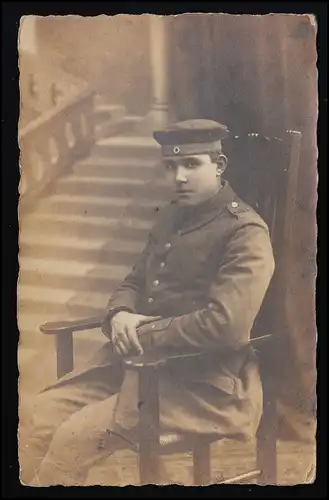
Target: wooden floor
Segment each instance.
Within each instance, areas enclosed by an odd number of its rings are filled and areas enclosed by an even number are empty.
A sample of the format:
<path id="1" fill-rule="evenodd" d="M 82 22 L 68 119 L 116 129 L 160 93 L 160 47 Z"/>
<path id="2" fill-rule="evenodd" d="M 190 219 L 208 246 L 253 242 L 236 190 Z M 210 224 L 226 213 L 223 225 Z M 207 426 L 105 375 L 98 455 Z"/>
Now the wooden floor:
<path id="1" fill-rule="evenodd" d="M 316 456 L 315 445 L 292 441 L 280 441 L 278 445 L 278 485 L 296 485 L 314 481 L 315 477 Z M 212 445 L 212 475 L 211 479 L 212 485 L 222 477 L 227 478 L 242 473 L 255 467 L 255 443 L 239 443 L 227 440 L 223 440 Z M 87 485 L 121 486 L 138 484 L 138 469 L 137 456 L 129 451 L 122 451 L 115 454 L 107 459 L 103 464 L 93 468 L 90 472 L 87 481 Z M 177 454 L 170 457 L 162 457 L 161 460 L 166 471 L 162 484 L 177 484 L 192 485 L 191 467 L 192 463 L 191 458 L 188 454 Z M 31 394 L 31 387 L 25 388 L 21 382 L 20 393 L 20 412 L 20 445 L 24 447 L 25 436 L 30 424 L 29 417 L 30 412 L 24 408 L 26 402 L 33 401 Z M 32 394 L 36 392 L 35 380 L 30 377 L 29 381 L 33 386 Z"/>
<path id="2" fill-rule="evenodd" d="M 278 485 L 294 485 L 315 481 L 315 447 L 307 444 L 286 441 L 278 443 Z M 214 484 L 218 478 L 233 476 L 251 469 L 255 466 L 254 447 L 253 443 L 242 444 L 227 440 L 213 445 L 212 456 L 212 474 L 211 483 Z M 93 469 L 90 473 L 88 479 L 88 485 L 109 485 L 113 486 L 138 485 L 137 456 L 131 452 L 126 451 L 117 453 L 108 459 L 103 465 Z M 191 468 L 191 457 L 187 454 L 176 455 L 169 457 L 165 457 L 161 459 L 165 469 L 167 479 L 161 484 L 175 484 L 192 485 Z"/>
<path id="3" fill-rule="evenodd" d="M 314 481 L 315 477 L 316 456 L 315 445 L 292 441 L 280 441 L 278 445 L 278 485 L 295 485 Z M 227 478 L 242 473 L 255 467 L 255 443 L 239 443 L 227 440 L 223 440 L 212 445 L 212 475 L 211 480 L 212 484 L 222 477 Z M 136 455 L 129 451 L 121 451 L 108 458 L 105 463 L 93 468 L 89 474 L 87 484 L 92 485 L 117 486 L 138 485 L 138 465 Z M 35 370 L 35 377 L 30 376 L 20 381 L 20 445 L 24 448 L 25 436 L 30 424 L 29 418 L 30 414 L 27 403 L 33 401 L 32 395 L 41 389 L 40 385 L 47 377 L 47 373 L 42 369 L 42 375 Z M 191 464 L 192 466 L 191 456 L 182 454 L 161 458 L 166 470 L 166 474 L 162 484 L 177 484 L 192 485 Z"/>

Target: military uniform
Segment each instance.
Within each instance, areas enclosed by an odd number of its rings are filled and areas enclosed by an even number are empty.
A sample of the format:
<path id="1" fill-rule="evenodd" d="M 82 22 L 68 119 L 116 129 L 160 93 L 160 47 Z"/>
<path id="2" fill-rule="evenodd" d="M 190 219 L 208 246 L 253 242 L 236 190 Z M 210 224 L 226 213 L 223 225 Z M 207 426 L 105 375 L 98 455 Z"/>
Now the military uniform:
<path id="1" fill-rule="evenodd" d="M 256 432 L 262 412 L 262 393 L 256 358 L 249 342 L 252 326 L 263 300 L 274 271 L 274 260 L 268 229 L 261 217 L 235 194 L 225 181 L 218 193 L 200 205 L 192 207 L 182 207 L 172 202 L 161 211 L 140 257 L 132 270 L 110 299 L 106 311 L 103 328 L 104 334 L 111 338 L 110 319 L 120 309 L 162 318 L 140 328 L 140 340 L 145 350 L 155 350 L 174 358 L 160 371 L 160 420 L 163 430 L 227 436 L 252 437 Z M 107 429 L 119 430 L 122 435 L 136 429 L 138 418 L 137 380 L 125 371 L 108 393 L 111 409 Z M 84 371 L 67 375 L 52 388 L 58 391 L 72 386 L 75 380 L 87 387 L 90 374 L 110 384 L 114 366 L 120 367 L 109 342 Z M 162 147 L 172 149 L 174 154 L 187 154 L 188 147 L 182 138 L 180 142 L 169 137 Z M 196 151 L 206 151 L 213 139 L 208 132 L 206 138 Z M 174 357 L 199 352 L 199 356 L 186 359 Z M 118 390 L 121 395 L 114 401 L 110 396 Z M 106 398 L 102 385 L 100 400 Z"/>
<path id="2" fill-rule="evenodd" d="M 235 195 L 228 183 L 224 184 L 219 194 L 196 209 L 177 225 L 180 209 L 173 204 L 166 208 L 151 232 L 147 246 L 131 273 L 121 285 L 111 299 L 108 306 L 109 316 L 121 309 L 152 316 L 159 315 L 163 318 L 141 328 L 141 343 L 148 350 L 157 350 L 165 355 L 172 356 L 201 352 L 201 356 L 185 360 L 180 357 L 171 361 L 161 374 L 164 379 L 169 375 L 172 391 L 166 386 L 166 398 L 160 401 L 161 418 L 165 427 L 175 431 L 250 436 L 256 432 L 261 414 L 261 388 L 255 357 L 249 343 L 250 334 L 254 320 L 260 308 L 274 270 L 273 254 L 267 227 L 258 214 Z M 125 418 L 118 411 L 117 420 Z M 126 395 L 133 407 L 131 394 Z"/>

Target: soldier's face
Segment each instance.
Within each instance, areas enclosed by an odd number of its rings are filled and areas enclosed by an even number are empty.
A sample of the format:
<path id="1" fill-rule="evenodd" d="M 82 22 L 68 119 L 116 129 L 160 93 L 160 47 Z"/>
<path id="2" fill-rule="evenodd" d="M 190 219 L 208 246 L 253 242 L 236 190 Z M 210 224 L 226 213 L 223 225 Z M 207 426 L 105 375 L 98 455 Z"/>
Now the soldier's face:
<path id="1" fill-rule="evenodd" d="M 206 153 L 201 155 L 183 156 L 163 159 L 168 179 L 173 186 L 177 202 L 183 205 L 195 205 L 207 200 L 218 191 L 220 178 L 218 172 L 219 172 L 217 163 L 213 163 Z"/>

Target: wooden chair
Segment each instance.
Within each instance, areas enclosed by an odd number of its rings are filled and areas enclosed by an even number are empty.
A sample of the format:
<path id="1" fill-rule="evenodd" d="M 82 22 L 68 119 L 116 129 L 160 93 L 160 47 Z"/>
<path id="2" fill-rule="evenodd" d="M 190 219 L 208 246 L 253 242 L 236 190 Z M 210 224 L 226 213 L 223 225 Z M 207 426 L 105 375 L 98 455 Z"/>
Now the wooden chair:
<path id="1" fill-rule="evenodd" d="M 287 270 L 293 234 L 294 201 L 296 197 L 301 133 L 293 131 L 287 131 L 282 138 L 268 138 L 258 134 L 252 134 L 227 140 L 223 147 L 229 158 L 227 178 L 238 195 L 257 210 L 269 225 L 276 263 L 276 270 L 261 310 L 255 322 L 251 338 L 251 342 L 259 356 L 260 368 L 263 387 L 263 413 L 256 439 L 257 468 L 232 478 L 216 481 L 217 484 L 249 483 L 256 480 L 258 484 L 277 484 L 277 423 L 276 400 L 280 379 L 277 367 L 277 355 L 286 349 L 287 329 L 284 319 L 284 301 L 287 284 Z M 139 375 L 139 400 L 146 403 L 140 406 L 139 424 L 140 428 L 139 459 L 140 484 L 157 483 L 159 479 L 159 454 L 181 451 L 193 451 L 193 480 L 196 485 L 211 483 L 211 444 L 215 438 L 206 440 L 196 436 L 161 435 L 159 429 L 158 368 L 169 360 L 162 358 L 155 358 L 145 355 L 126 359 L 125 363 L 127 370 L 136 370 Z M 86 318 L 75 321 L 68 321 L 43 324 L 40 328 L 42 333 L 56 335 L 57 347 L 57 376 L 61 377 L 73 369 L 73 332 L 101 327 L 101 318 Z"/>

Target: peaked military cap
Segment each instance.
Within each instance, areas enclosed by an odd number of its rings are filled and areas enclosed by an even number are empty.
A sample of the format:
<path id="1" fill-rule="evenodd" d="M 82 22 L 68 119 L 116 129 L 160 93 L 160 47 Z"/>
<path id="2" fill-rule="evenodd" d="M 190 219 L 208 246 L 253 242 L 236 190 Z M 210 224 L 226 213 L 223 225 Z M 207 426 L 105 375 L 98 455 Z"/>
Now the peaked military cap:
<path id="1" fill-rule="evenodd" d="M 170 125 L 162 130 L 158 130 L 153 133 L 153 137 L 162 147 L 162 156 L 174 156 L 194 154 L 204 154 L 221 149 L 221 140 L 227 137 L 229 132 L 226 126 L 215 121 L 203 119 L 193 119 L 174 123 Z"/>

